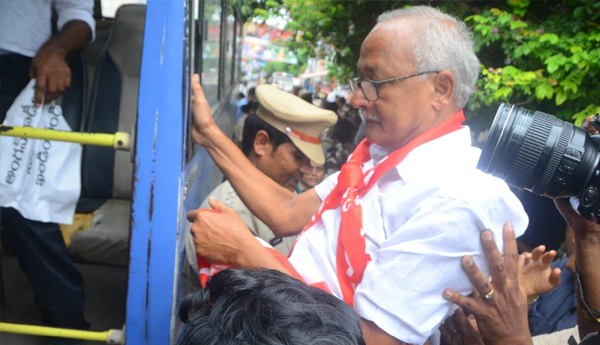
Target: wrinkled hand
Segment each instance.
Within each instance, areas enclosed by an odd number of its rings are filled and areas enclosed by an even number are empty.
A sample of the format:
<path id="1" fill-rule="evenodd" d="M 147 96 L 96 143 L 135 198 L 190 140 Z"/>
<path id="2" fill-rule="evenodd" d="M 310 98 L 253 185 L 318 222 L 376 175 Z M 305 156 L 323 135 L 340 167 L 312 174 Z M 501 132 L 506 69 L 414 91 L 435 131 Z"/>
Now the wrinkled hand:
<path id="1" fill-rule="evenodd" d="M 453 316 L 449 317 L 440 327 L 441 336 L 440 341 L 441 345 L 485 345 L 481 335 L 478 331 L 476 321 L 472 315 L 467 316 L 462 308 L 458 308 L 455 312 Z"/>
<path id="2" fill-rule="evenodd" d="M 47 103 L 59 97 L 71 85 L 71 72 L 66 62 L 66 52 L 59 48 L 51 44 L 46 44 L 38 51 L 32 62 L 29 72 L 29 77 L 36 80 L 34 99 L 36 106 L 40 106 L 45 92 L 46 92 L 44 101 Z"/>
<path id="3" fill-rule="evenodd" d="M 240 256 L 247 252 L 244 249 L 249 241 L 257 241 L 249 230 L 245 224 L 233 209 L 227 207 L 222 203 L 213 198 L 209 198 L 209 204 L 213 210 L 200 209 L 188 212 L 187 219 L 194 224 L 189 228 L 194 238 L 194 242 L 197 253 L 211 263 L 227 265 L 238 266 Z"/>
<path id="4" fill-rule="evenodd" d="M 444 290 L 444 298 L 462 307 L 466 313 L 472 313 L 475 317 L 480 332 L 486 345 L 506 344 L 521 345 L 532 344 L 531 335 L 528 328 L 527 311 L 527 301 L 525 289 L 523 272 L 524 256 L 519 256 L 518 254 L 514 230 L 511 224 L 507 223 L 504 227 L 505 256 L 503 257 L 497 247 L 490 231 L 483 231 L 481 235 L 484 249 L 489 263 L 492 280 L 491 284 L 487 278 L 479 269 L 470 256 L 463 257 L 461 264 L 480 296 L 474 298 L 461 295 L 450 289 Z M 493 288 L 492 299 L 486 299 L 485 295 L 491 293 Z"/>
<path id="5" fill-rule="evenodd" d="M 534 249 L 531 253 L 522 253 L 525 257 L 523 271 L 525 279 L 526 290 L 528 298 L 529 299 L 542 294 L 550 292 L 560 284 L 560 279 L 561 269 L 559 268 L 552 269 L 551 264 L 557 254 L 554 250 L 544 253 L 545 249 L 545 245 L 540 245 Z"/>
<path id="6" fill-rule="evenodd" d="M 208 141 L 204 132 L 211 129 L 216 126 L 216 125 L 212 116 L 209 104 L 204 94 L 200 81 L 199 74 L 194 74 L 192 78 L 192 90 L 193 94 L 192 101 L 193 123 L 192 130 L 192 137 L 193 141 L 202 146 L 208 145 Z"/>

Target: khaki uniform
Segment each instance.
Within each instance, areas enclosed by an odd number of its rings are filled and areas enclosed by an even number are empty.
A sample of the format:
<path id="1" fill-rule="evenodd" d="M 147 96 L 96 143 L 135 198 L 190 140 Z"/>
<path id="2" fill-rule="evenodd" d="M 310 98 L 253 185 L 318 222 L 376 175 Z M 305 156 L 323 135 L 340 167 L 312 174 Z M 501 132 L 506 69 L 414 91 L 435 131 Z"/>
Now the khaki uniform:
<path id="1" fill-rule="evenodd" d="M 268 226 L 251 213 L 251 212 L 241 200 L 234 190 L 229 181 L 225 181 L 214 189 L 209 195 L 237 212 L 237 213 L 255 236 L 259 237 L 269 243 L 276 237 Z M 195 254 L 196 254 L 193 239 L 188 228 L 186 243 L 186 250 L 189 263 L 192 268 L 193 272 L 198 272 L 198 266 Z M 274 245 L 274 248 L 287 257 L 297 236 L 295 236 L 281 238 L 281 241 L 277 240 L 278 243 Z M 208 196 L 199 208 L 211 209 L 208 203 Z"/>
<path id="2" fill-rule="evenodd" d="M 335 124 L 338 116 L 333 112 L 313 105 L 298 97 L 270 85 L 258 85 L 256 89 L 256 96 L 259 102 L 256 115 L 269 125 L 289 137 L 291 141 L 305 156 L 319 164 L 325 164 L 325 158 L 320 138 L 325 129 Z M 282 238 L 272 242 L 276 235 L 261 221 L 252 214 L 233 189 L 230 183 L 226 181 L 213 190 L 209 195 L 229 207 L 235 210 L 254 235 L 263 239 L 286 257 L 293 246 L 296 236 Z M 191 224 L 188 224 L 185 243 L 187 258 L 183 273 L 190 276 L 188 280 L 191 285 L 191 292 L 200 286 L 194 241 L 190 231 Z M 243 126 L 236 126 L 236 139 L 241 141 Z M 207 197 L 200 207 L 210 209 Z M 240 121 L 240 125 L 244 123 L 245 119 Z"/>

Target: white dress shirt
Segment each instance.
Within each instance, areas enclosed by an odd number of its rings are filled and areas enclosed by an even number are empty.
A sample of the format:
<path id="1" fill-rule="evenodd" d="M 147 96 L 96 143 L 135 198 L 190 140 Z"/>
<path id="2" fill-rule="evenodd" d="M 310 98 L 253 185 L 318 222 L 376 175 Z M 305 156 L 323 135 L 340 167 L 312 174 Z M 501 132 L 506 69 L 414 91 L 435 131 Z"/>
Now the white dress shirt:
<path id="1" fill-rule="evenodd" d="M 417 147 L 394 169 L 390 169 L 361 199 L 367 251 L 373 259 L 366 268 L 362 282 L 358 285 L 354 299 L 354 308 L 361 317 L 372 321 L 389 334 L 402 341 L 412 344 L 422 344 L 435 332 L 442 321 L 457 308 L 441 296 L 445 288 L 451 288 L 462 294 L 469 294 L 473 288 L 461 265 L 463 255 L 471 255 L 484 273 L 488 275 L 488 266 L 481 243 L 480 231 L 487 229 L 492 231 L 499 248 L 503 248 L 503 224 L 509 221 L 514 224 L 516 236 L 520 236 L 527 228 L 528 218 L 520 202 L 503 181 L 475 169 L 481 150 L 471 147 L 470 132 L 467 126 L 459 130 Z M 289 260 L 308 283 L 325 282 L 337 297 L 342 298 L 336 274 L 336 250 L 340 219 L 340 207 L 324 212 L 320 220 L 299 238 Z M 339 172 L 331 176 L 314 188 L 322 201 L 336 185 Z M 387 155 L 387 150 L 373 144 L 370 149 L 372 159 L 363 166 L 364 172 Z M 432 339 L 434 345 L 439 339 Z"/>
<path id="2" fill-rule="evenodd" d="M 80 20 L 86 22 L 92 30 L 92 41 L 95 34 L 95 21 L 93 17 L 93 0 L 0 0 L 0 53 L 12 52 L 29 57 L 34 57 L 39 49 L 52 35 L 51 19 L 53 3 L 58 15 L 57 24 L 59 32 L 65 24 L 72 20 Z"/>

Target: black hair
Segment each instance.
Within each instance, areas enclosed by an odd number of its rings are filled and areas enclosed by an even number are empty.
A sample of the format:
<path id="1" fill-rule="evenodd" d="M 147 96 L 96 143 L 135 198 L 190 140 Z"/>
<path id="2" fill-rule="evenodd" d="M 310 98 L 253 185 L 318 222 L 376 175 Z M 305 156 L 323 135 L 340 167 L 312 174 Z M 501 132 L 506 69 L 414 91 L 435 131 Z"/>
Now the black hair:
<path id="1" fill-rule="evenodd" d="M 208 280 L 205 288 L 184 297 L 180 304 L 179 316 L 185 324 L 179 334 L 176 345 L 249 345 L 253 344 L 268 345 L 365 345 L 358 316 L 348 304 L 318 288 L 312 287 L 282 272 L 266 269 L 242 269 L 238 268 L 220 271 Z"/>
<path id="2" fill-rule="evenodd" d="M 244 105 L 240 108 L 243 113 L 248 114 L 251 109 L 255 111 L 258 109 L 258 105 L 259 105 L 258 101 L 252 101 Z"/>
<path id="3" fill-rule="evenodd" d="M 255 137 L 259 130 L 265 130 L 271 141 L 274 153 L 280 145 L 291 141 L 289 137 L 266 122 L 256 115 L 251 115 L 246 118 L 244 125 L 242 137 L 242 151 L 248 157 L 253 150 Z"/>
<path id="4" fill-rule="evenodd" d="M 299 97 L 312 104 L 313 102 L 313 94 L 307 91 L 305 92 L 301 92 L 299 95 Z"/>
<path id="5" fill-rule="evenodd" d="M 334 112 L 336 114 L 339 107 L 337 103 L 333 102 L 329 102 L 325 100 L 323 103 L 323 108 Z"/>
<path id="6" fill-rule="evenodd" d="M 243 92 L 239 92 L 237 96 L 237 98 L 242 99 L 246 97 Z"/>
<path id="7" fill-rule="evenodd" d="M 339 118 L 334 127 L 332 135 L 335 140 L 340 143 L 349 143 L 353 142 L 355 129 L 353 124 L 348 120 Z"/>
<path id="8" fill-rule="evenodd" d="M 255 94 L 255 87 L 253 87 L 248 90 L 248 95 L 254 96 Z"/>

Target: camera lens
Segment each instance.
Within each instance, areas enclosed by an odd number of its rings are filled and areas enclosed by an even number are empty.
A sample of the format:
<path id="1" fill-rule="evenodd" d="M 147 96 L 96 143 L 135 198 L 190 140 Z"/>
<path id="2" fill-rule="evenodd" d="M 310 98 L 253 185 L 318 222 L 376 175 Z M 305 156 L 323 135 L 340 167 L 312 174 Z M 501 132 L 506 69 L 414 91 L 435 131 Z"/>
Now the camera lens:
<path id="1" fill-rule="evenodd" d="M 590 180 L 596 173 L 599 156 L 598 145 L 583 129 L 575 127 L 570 123 L 557 119 L 555 116 L 537 111 L 534 112 L 520 107 L 503 104 L 499 108 L 482 151 L 477 168 L 502 179 L 510 185 L 517 188 L 529 190 L 535 194 L 553 197 L 564 197 L 577 196 L 590 184 Z M 596 198 L 590 202 L 596 202 Z"/>

